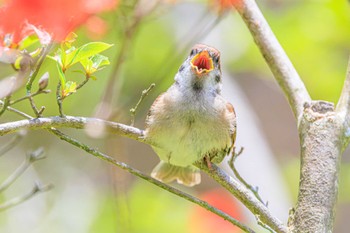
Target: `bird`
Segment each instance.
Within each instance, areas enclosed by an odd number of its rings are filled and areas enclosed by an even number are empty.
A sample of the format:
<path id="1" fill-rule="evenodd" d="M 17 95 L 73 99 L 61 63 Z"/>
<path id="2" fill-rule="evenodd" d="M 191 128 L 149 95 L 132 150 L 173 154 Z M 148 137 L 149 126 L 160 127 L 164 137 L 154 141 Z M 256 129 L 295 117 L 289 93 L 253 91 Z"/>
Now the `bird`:
<path id="1" fill-rule="evenodd" d="M 191 187 L 200 183 L 201 179 L 200 170 L 194 164 L 202 160 L 206 160 L 209 167 L 212 163 L 219 164 L 233 149 L 236 137 L 236 114 L 233 106 L 221 95 L 222 83 L 222 76 L 220 64 L 220 52 L 216 49 L 210 46 L 202 44 L 196 44 L 192 48 L 189 55 L 179 68 L 174 78 L 174 82 L 167 91 L 159 95 L 152 104 L 146 118 L 145 129 L 145 137 L 151 144 L 153 149 L 160 159 L 160 162 L 156 166 L 151 173 L 152 177 L 162 182 L 167 183 L 174 181 L 180 184 Z"/>

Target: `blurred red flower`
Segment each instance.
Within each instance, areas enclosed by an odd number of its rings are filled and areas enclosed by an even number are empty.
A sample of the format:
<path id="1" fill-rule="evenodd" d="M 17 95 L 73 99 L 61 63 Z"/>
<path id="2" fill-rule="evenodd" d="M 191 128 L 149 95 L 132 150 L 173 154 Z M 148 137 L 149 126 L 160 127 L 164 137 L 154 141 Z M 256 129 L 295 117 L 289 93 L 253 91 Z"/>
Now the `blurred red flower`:
<path id="1" fill-rule="evenodd" d="M 203 208 L 195 205 L 190 214 L 188 229 L 189 227 L 189 233 L 211 233 L 215 232 L 226 233 L 237 233 L 242 231 L 239 228 L 234 226 L 229 222 L 214 214 Z M 200 195 L 199 198 L 207 202 L 218 209 L 239 220 L 244 220 L 241 208 L 240 207 L 233 197 L 228 194 L 227 191 L 220 189 L 215 189 L 206 192 Z"/>
<path id="2" fill-rule="evenodd" d="M 78 26 L 82 24 L 91 16 L 102 11 L 111 9 L 116 6 L 118 0 L 5 0 L 3 6 L 0 10 L 0 39 L 4 39 L 5 35 L 12 34 L 12 43 L 17 43 L 25 36 L 29 34 L 27 25 L 34 25 L 35 27 L 45 31 L 51 35 L 55 41 L 61 41 L 73 30 Z"/>
<path id="3" fill-rule="evenodd" d="M 236 7 L 236 8 L 241 6 L 242 2 L 242 0 L 209 0 L 210 4 L 213 5 L 216 10 L 220 13 L 221 13 L 227 10 L 233 8 L 231 7 Z"/>

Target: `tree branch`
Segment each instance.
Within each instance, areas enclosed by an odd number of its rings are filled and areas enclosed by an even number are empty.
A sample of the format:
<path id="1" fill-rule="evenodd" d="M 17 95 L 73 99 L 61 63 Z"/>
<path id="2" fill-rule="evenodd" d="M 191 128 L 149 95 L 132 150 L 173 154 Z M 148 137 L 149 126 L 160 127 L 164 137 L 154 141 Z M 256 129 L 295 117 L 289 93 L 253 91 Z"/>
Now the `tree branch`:
<path id="1" fill-rule="evenodd" d="M 305 105 L 305 111 L 299 126 L 300 132 L 301 158 L 300 175 L 300 179 L 298 197 L 295 209 L 291 214 L 288 223 L 290 232 L 333 232 L 333 227 L 335 215 L 335 210 L 337 201 L 338 187 L 343 140 L 342 136 L 343 132 L 343 119 L 335 114 L 333 104 L 323 101 L 314 101 L 309 104 Z"/>
<path id="2" fill-rule="evenodd" d="M 0 156 L 4 155 L 7 152 L 13 148 L 22 140 L 26 133 L 26 131 L 20 131 L 20 132 L 16 134 L 13 138 L 11 138 L 9 142 L 1 147 L 0 150 Z"/>
<path id="3" fill-rule="evenodd" d="M 311 99 L 303 83 L 294 67 L 275 36 L 254 0 L 241 0 L 236 8 L 246 24 L 250 31 L 265 60 L 269 66 L 275 78 L 280 86 L 283 90 L 293 111 L 294 115 L 298 122 L 300 121 L 300 117 L 303 112 L 303 106 L 305 102 L 309 102 Z"/>
<path id="4" fill-rule="evenodd" d="M 264 223 L 270 227 L 275 231 L 279 233 L 288 233 L 287 227 L 283 225 L 283 223 L 272 215 L 267 207 L 256 198 L 253 193 L 236 180 L 231 177 L 222 170 L 217 166 L 213 163 L 211 168 L 208 168 L 206 164 L 204 162 L 196 164 L 201 170 L 205 172 L 217 182 L 230 192 L 237 198 L 259 219 Z"/>
<path id="5" fill-rule="evenodd" d="M 44 186 L 38 183 L 36 183 L 32 190 L 22 196 L 16 197 L 4 203 L 0 204 L 0 212 L 6 210 L 23 202 L 31 198 L 37 194 L 43 192 L 45 192 L 49 190 L 54 186 L 50 184 Z"/>
<path id="6" fill-rule="evenodd" d="M 0 124 L 0 136 L 16 132 L 22 129 L 31 129 L 29 130 L 45 129 L 53 127 L 56 128 L 65 127 L 70 128 L 83 129 L 87 123 L 92 125 L 94 124 L 99 125 L 103 124 L 106 126 L 106 130 L 112 133 L 127 137 L 139 141 L 144 142 L 144 138 L 143 130 L 119 123 L 112 122 L 99 119 L 95 118 L 75 117 L 69 116 L 64 117 L 56 117 L 40 118 L 24 120 L 17 121 L 6 123 Z"/>

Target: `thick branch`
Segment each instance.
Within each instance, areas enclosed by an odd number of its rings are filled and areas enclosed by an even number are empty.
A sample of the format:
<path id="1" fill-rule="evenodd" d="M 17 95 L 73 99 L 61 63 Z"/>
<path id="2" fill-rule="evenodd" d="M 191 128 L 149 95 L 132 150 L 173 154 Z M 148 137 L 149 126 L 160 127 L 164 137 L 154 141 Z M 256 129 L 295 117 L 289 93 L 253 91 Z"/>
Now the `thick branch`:
<path id="1" fill-rule="evenodd" d="M 254 0 L 242 0 L 240 4 L 236 8 L 245 22 L 262 54 L 273 73 L 276 79 L 286 96 L 297 120 L 299 121 L 303 111 L 303 104 L 310 101 L 310 97 L 303 83 L 294 67 L 275 36 Z"/>
<path id="2" fill-rule="evenodd" d="M 95 124 L 99 127 L 102 123 L 105 126 L 107 131 L 116 134 L 127 137 L 139 141 L 144 141 L 143 136 L 143 131 L 139 129 L 126 125 L 118 123 L 103 120 L 95 118 L 75 117 L 69 116 L 64 117 L 56 117 L 40 118 L 24 120 L 0 124 L 0 136 L 16 132 L 22 129 L 29 129 L 33 130 L 40 129 L 45 129 L 53 127 L 56 128 L 65 127 L 70 128 L 83 129 L 87 123 L 91 124 L 91 125 Z"/>
<path id="3" fill-rule="evenodd" d="M 322 101 L 313 101 L 305 106 L 305 110 L 300 125 L 301 160 L 300 183 L 298 198 L 294 213 L 292 213 L 288 222 L 290 227 L 290 231 L 294 233 L 305 232 L 332 232 L 334 220 L 338 189 L 338 178 L 339 174 L 342 149 L 342 131 L 343 120 L 335 113 L 333 104 Z"/>
<path id="4" fill-rule="evenodd" d="M 204 171 L 210 176 L 217 182 L 230 192 L 244 204 L 253 214 L 265 224 L 272 228 L 275 231 L 279 233 L 288 233 L 287 229 L 280 220 L 273 216 L 264 204 L 259 201 L 254 195 L 251 191 L 246 188 L 240 183 L 238 181 L 231 177 L 218 167 L 214 164 L 212 164 L 212 168 L 208 168 L 204 163 L 196 164 L 200 169 Z"/>

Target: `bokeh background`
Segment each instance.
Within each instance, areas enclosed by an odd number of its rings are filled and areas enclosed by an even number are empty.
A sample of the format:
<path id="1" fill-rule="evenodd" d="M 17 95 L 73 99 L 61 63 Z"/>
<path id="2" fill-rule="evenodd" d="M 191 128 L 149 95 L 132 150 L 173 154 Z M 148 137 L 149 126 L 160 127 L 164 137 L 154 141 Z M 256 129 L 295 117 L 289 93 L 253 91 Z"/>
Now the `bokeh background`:
<path id="1" fill-rule="evenodd" d="M 231 9 L 222 8 L 221 1 L 170 0 L 152 1 L 123 0 L 119 2 L 114 10 L 92 17 L 77 30 L 78 38 L 77 45 L 96 40 L 114 44 L 112 48 L 103 53 L 110 58 L 111 65 L 98 73 L 96 81 L 90 80 L 85 87 L 64 101 L 64 110 L 67 115 L 78 116 L 95 116 L 98 106 L 106 91 L 110 78 L 116 81 L 107 97 L 112 100 L 110 120 L 130 124 L 131 117 L 129 111 L 137 102 L 142 91 L 152 83 L 157 85 L 142 103 L 137 111 L 135 127 L 143 128 L 146 114 L 154 99 L 172 84 L 175 73 L 195 43 L 204 43 L 218 48 L 221 52 L 224 88 L 223 94 L 235 106 L 238 118 L 237 148 L 244 147 L 244 152 L 237 161 L 236 167 L 251 185 L 259 187 L 259 192 L 273 213 L 285 223 L 288 218 L 288 210 L 296 203 L 299 174 L 299 143 L 296 123 L 287 102 L 239 15 Z M 0 212 L 0 232 L 9 233 L 27 232 L 34 233 L 55 232 L 94 233 L 182 233 L 241 232 L 235 228 L 186 201 L 133 176 L 62 141 L 45 131 L 29 131 L 17 147 L 0 157 L 0 182 L 6 179 L 19 165 L 30 151 L 43 147 L 47 158 L 34 164 L 7 190 L 0 194 L 0 203 L 22 195 L 32 189 L 34 182 L 38 180 L 44 184 L 52 183 L 54 188 L 8 210 Z M 293 0 L 260 0 L 258 4 L 283 47 L 298 71 L 312 97 L 336 103 L 340 94 L 346 71 L 350 48 L 350 7 L 348 1 L 316 0 L 311 1 Z M 149 146 L 116 136 L 91 137 L 83 130 L 63 129 L 66 133 L 148 174 L 158 162 L 158 158 Z M 252 226 L 259 232 L 268 232 L 256 224 L 254 216 L 218 185 L 203 174 L 203 183 L 191 189 L 174 184 L 178 188 L 207 200 Z M 345 151 L 342 159 L 335 232 L 348 232 L 350 208 L 350 166 L 349 151 Z M 59 115 L 54 93 L 34 98 L 38 105 L 46 106 L 45 116 Z M 58 75 L 53 61 L 45 60 L 41 72 L 50 71 L 49 89 L 56 90 Z M 0 119 L 1 123 L 22 119 L 7 111 Z M 3 79 L 12 72 L 8 64 L 0 64 L 0 74 Z M 29 102 L 16 104 L 17 109 L 31 113 Z M 83 81 L 83 76 L 70 71 L 68 80 Z M 5 145 L 13 136 L 9 135 L 0 138 L 0 145 Z M 25 89 L 16 92 L 15 97 L 25 96 Z M 230 172 L 225 162 L 221 166 Z"/>

